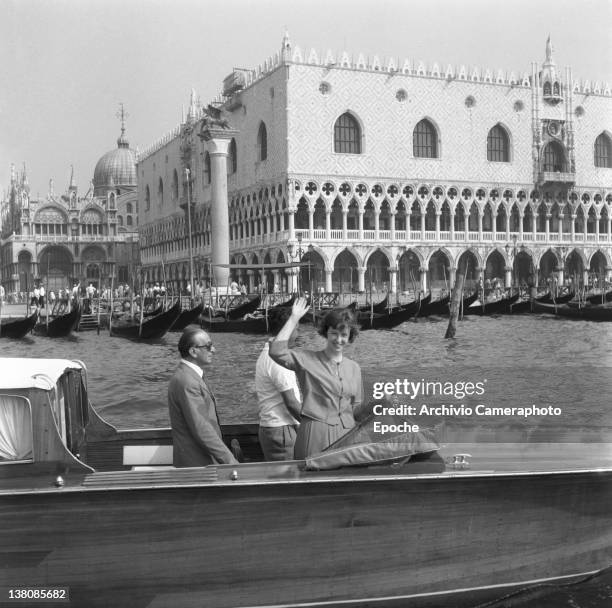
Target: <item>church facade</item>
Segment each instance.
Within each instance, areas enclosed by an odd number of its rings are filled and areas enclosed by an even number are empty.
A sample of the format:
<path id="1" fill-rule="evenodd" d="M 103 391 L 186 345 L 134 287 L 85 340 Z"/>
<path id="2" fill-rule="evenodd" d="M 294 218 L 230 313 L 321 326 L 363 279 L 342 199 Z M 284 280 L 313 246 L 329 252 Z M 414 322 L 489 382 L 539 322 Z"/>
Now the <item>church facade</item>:
<path id="1" fill-rule="evenodd" d="M 138 210 L 135 157 L 124 134 L 125 129 L 123 123 L 121 135 L 117 141 L 118 147 L 104 155 L 97 163 L 89 190 L 81 197 L 73 175 L 65 192 L 55 193 L 52 180 L 46 197 L 36 200 L 31 197 L 25 167 L 20 174 L 12 166 L 9 190 L 0 206 L 0 261 L 1 281 L 6 293 L 22 298 L 38 284 L 42 284 L 49 290 L 71 289 L 74 284 L 80 282 L 83 287 L 90 283 L 97 287 L 110 286 L 113 276 L 115 283 L 131 281 L 130 274 L 139 262 L 138 243 Z"/>
<path id="2" fill-rule="evenodd" d="M 279 52 L 254 70 L 235 70 L 224 80 L 222 93 L 204 112 L 193 95 L 186 120 L 140 155 L 138 162 L 141 259 L 149 280 L 169 278 L 180 283 L 188 279 L 190 240 L 195 277 L 210 279 L 215 241 L 226 240 L 231 264 L 242 266 L 231 270 L 231 279 L 242 279 L 252 291 L 261 282 L 271 291 L 273 286 L 331 291 L 363 291 L 373 287 L 401 291 L 451 286 L 458 268 L 466 268 L 468 281 L 500 279 L 506 286 L 570 280 L 580 284 L 612 278 L 612 94 L 608 83 L 580 81 L 569 68 L 557 69 L 550 39 L 546 44 L 543 64 L 516 72 L 350 56 L 346 53 L 321 55 L 294 47 L 286 34 Z M 297 268 L 257 269 L 258 265 L 310 261 L 297 275 Z M 212 202 L 226 196 L 227 226 L 218 223 L 219 210 Z M 211 115 L 218 129 L 210 135 Z"/>

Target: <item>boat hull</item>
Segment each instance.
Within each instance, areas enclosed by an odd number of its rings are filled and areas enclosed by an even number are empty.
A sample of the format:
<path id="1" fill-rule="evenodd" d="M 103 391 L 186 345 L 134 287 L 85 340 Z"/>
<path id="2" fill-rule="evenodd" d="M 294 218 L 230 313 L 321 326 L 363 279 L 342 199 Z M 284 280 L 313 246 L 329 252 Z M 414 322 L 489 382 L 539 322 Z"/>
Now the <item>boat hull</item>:
<path id="1" fill-rule="evenodd" d="M 181 313 L 180 299 L 168 310 L 146 320 L 141 323 L 131 323 L 123 325 L 111 323 L 111 328 L 110 333 L 112 336 L 121 337 L 136 341 L 145 340 L 154 340 L 159 339 L 165 335 L 170 329 Z"/>
<path id="2" fill-rule="evenodd" d="M 33 333 L 48 337 L 64 337 L 68 335 L 77 328 L 81 317 L 82 310 L 80 306 L 76 304 L 69 313 L 55 317 L 47 322 L 40 322 L 35 325 L 33 329 Z"/>
<path id="3" fill-rule="evenodd" d="M 16 339 L 22 338 L 33 329 L 36 324 L 38 317 L 38 312 L 36 311 L 28 317 L 26 317 L 19 319 L 7 319 L 0 322 L 0 337 Z"/>
<path id="4" fill-rule="evenodd" d="M 287 473 L 295 463 L 241 465 L 239 481 L 231 482 L 231 466 L 173 471 L 173 484 L 164 486 L 163 475 L 147 482 L 147 472 L 98 473 L 85 476 L 81 487 L 0 496 L 0 552 L 4 567 L 0 571 L 0 587 L 69 587 L 72 606 L 214 607 L 295 606 L 307 602 L 323 606 L 366 605 L 416 607 L 442 604 L 430 602 L 448 594 L 454 607 L 475 597 L 500 596 L 504 588 L 540 579 L 554 579 L 597 570 L 612 563 L 612 528 L 608 525 L 612 500 L 612 471 L 500 475 L 432 475 L 390 478 L 289 479 Z M 262 481 L 262 466 L 269 472 Z"/>

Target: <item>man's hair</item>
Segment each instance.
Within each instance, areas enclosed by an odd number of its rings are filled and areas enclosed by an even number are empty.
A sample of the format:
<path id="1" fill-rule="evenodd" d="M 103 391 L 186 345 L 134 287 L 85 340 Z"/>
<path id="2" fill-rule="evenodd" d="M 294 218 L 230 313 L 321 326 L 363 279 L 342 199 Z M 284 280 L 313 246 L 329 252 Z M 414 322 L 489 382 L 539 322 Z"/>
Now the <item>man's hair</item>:
<path id="1" fill-rule="evenodd" d="M 180 354 L 183 359 L 189 357 L 189 349 L 193 346 L 194 342 L 194 336 L 199 333 L 203 331 L 199 326 L 195 325 L 188 325 L 184 330 L 179 340 L 178 345 L 178 349 Z"/>
<path id="2" fill-rule="evenodd" d="M 319 322 L 318 331 L 319 335 L 326 337 L 329 327 L 338 330 L 349 329 L 349 343 L 352 343 L 359 334 L 359 325 L 356 320 L 354 315 L 351 311 L 344 309 L 334 310 L 327 313 Z"/>

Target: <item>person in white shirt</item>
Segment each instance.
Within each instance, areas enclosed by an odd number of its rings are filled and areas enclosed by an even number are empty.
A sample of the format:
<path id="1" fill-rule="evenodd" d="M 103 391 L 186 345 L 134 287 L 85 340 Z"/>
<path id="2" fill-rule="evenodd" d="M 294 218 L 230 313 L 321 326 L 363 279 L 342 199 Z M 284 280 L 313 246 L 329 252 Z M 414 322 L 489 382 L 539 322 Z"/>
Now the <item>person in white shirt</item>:
<path id="1" fill-rule="evenodd" d="M 301 411 L 301 400 L 296 376 L 294 372 L 283 367 L 272 360 L 269 355 L 269 344 L 267 341 L 256 363 L 255 380 L 259 414 L 259 441 L 266 461 L 281 461 L 294 459 L 293 452 Z M 280 326 L 284 323 L 281 319 Z"/>

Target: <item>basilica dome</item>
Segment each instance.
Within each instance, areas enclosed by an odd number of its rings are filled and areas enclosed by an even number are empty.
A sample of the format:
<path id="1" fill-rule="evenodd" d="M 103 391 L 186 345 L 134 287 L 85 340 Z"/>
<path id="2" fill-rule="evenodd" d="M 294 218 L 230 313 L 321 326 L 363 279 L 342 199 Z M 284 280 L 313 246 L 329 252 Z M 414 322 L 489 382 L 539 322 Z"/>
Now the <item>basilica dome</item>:
<path id="1" fill-rule="evenodd" d="M 136 162 L 136 157 L 134 151 L 129 148 L 129 143 L 124 134 L 124 127 L 117 141 L 118 147 L 106 153 L 100 158 L 95 167 L 93 180 L 94 190 L 94 196 L 104 196 L 110 190 L 123 187 L 136 187 L 137 183 Z"/>

